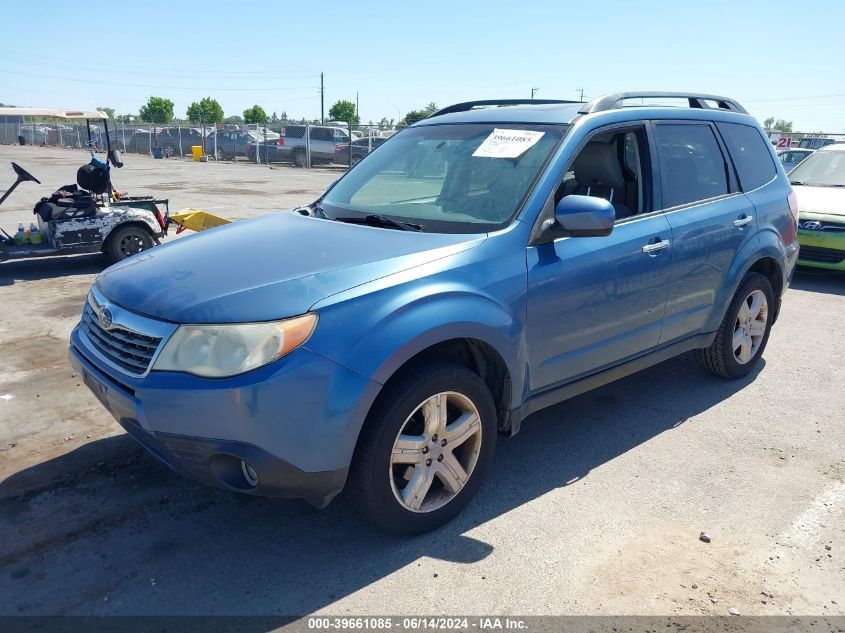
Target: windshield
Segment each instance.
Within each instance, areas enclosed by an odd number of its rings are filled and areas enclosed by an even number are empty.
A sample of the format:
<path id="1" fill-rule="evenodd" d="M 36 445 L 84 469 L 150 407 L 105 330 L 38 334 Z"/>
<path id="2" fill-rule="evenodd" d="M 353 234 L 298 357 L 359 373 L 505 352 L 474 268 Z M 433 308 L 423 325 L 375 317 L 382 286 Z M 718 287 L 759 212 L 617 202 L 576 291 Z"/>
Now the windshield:
<path id="1" fill-rule="evenodd" d="M 807 157 L 793 170 L 789 174 L 789 179 L 792 184 L 815 186 L 832 186 L 845 187 L 845 151 L 828 151 L 820 150 Z"/>
<path id="2" fill-rule="evenodd" d="M 428 232 L 464 233 L 485 232 L 501 228 L 512 220 L 552 152 L 565 133 L 566 126 L 507 124 L 442 124 L 409 128 L 388 140 L 334 186 L 321 201 L 321 208 L 329 218 L 364 217 L 370 213 L 420 225 Z"/>

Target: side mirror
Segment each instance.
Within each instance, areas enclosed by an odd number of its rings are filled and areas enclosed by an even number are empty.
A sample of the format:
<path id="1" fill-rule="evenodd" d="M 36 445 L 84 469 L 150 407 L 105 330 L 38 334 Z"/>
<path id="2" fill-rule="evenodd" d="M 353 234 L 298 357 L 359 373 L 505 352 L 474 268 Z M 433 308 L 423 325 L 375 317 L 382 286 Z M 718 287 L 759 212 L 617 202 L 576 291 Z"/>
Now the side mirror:
<path id="1" fill-rule="evenodd" d="M 579 195 L 568 195 L 561 199 L 555 209 L 555 231 L 561 231 L 572 237 L 585 237 L 608 236 L 612 231 L 615 219 L 615 211 L 613 205 L 605 199 L 595 197 Z"/>
<path id="2" fill-rule="evenodd" d="M 121 152 L 117 149 L 112 149 L 109 153 L 108 158 L 109 162 L 116 168 L 121 168 L 124 164 L 122 160 Z"/>

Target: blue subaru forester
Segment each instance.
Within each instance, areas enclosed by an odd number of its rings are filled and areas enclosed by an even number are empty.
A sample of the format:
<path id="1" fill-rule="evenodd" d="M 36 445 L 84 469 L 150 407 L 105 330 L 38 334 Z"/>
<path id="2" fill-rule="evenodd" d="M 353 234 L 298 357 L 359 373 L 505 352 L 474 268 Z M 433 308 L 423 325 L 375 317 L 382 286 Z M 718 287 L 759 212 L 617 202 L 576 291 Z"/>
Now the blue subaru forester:
<path id="1" fill-rule="evenodd" d="M 759 124 L 734 100 L 719 96 L 671 93 L 618 93 L 583 103 L 552 101 L 480 101 L 451 106 L 393 136 L 309 206 L 231 224 L 136 255 L 102 272 L 91 289 L 69 351 L 72 365 L 117 421 L 155 456 L 181 474 L 226 489 L 267 496 L 300 497 L 322 507 L 346 486 L 358 505 L 378 526 L 400 533 L 419 533 L 442 525 L 468 504 L 491 465 L 498 432 L 515 433 L 530 413 L 692 349 L 709 371 L 729 379 L 746 375 L 760 360 L 797 257 L 797 211 L 789 182 Z M 647 101 L 676 102 L 680 107 L 643 104 Z"/>

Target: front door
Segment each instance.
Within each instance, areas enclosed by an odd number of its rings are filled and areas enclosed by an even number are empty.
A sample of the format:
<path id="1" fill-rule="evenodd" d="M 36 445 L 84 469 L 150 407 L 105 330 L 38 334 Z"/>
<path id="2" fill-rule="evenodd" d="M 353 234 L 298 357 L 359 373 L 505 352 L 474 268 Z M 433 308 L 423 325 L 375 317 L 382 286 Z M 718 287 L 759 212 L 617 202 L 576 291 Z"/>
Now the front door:
<path id="1" fill-rule="evenodd" d="M 617 219 L 610 236 L 581 238 L 564 237 L 551 242 L 528 246 L 527 251 L 527 336 L 531 390 L 536 392 L 571 381 L 645 352 L 658 344 L 669 284 L 672 251 L 671 228 L 663 214 L 653 210 L 651 176 L 652 162 L 644 126 L 596 133 L 577 155 L 559 187 L 555 200 L 568 193 L 600 196 L 611 200 L 617 212 Z"/>

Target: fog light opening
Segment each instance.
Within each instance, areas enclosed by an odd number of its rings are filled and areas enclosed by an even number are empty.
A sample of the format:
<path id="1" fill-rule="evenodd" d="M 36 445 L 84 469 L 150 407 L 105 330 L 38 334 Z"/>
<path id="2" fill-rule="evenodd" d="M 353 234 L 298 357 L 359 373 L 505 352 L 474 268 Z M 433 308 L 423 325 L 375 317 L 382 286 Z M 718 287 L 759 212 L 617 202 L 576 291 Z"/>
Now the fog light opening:
<path id="1" fill-rule="evenodd" d="M 259 482 L 258 474 L 253 467 L 243 460 L 240 461 L 241 469 L 242 473 L 248 485 L 253 488 L 257 486 Z"/>

